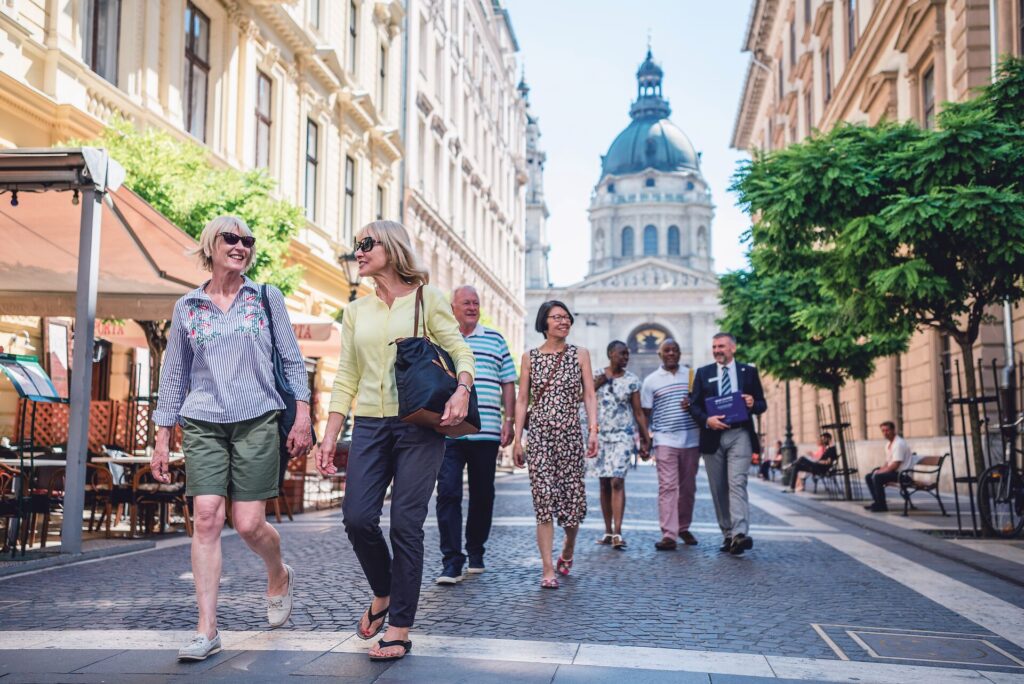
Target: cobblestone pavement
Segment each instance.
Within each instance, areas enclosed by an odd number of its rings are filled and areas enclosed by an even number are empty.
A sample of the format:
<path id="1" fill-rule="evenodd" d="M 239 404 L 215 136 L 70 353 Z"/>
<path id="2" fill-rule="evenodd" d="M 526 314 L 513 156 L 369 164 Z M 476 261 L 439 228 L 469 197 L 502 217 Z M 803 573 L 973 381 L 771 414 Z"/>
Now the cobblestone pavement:
<path id="1" fill-rule="evenodd" d="M 588 517 L 580 536 L 574 569 L 558 591 L 542 591 L 528 483 L 524 473 L 498 478 L 495 522 L 486 556 L 488 571 L 449 588 L 432 583 L 441 566 L 432 511 L 425 532 L 426 568 L 414 639 L 418 636 L 578 645 L 582 648 L 633 647 L 628 653 L 708 652 L 741 663 L 745 655 L 840 664 L 859 661 L 883 667 L 939 668 L 951 678 L 985 669 L 1013 682 L 1024 670 L 1024 624 L 1020 586 L 993 580 L 967 567 L 940 563 L 921 551 L 903 550 L 856 526 L 793 506 L 770 485 L 751 482 L 753 551 L 739 558 L 717 552 L 720 539 L 702 470 L 693 529 L 701 544 L 658 553 L 655 469 L 642 465 L 627 478 L 626 552 L 594 544 L 603 529 L 594 481 L 588 481 Z M 0 580 L 0 670 L 19 680 L 48 670 L 26 668 L 11 656 L 17 632 L 123 630 L 185 631 L 194 628 L 195 612 L 187 545 L 178 545 Z M 307 644 L 347 638 L 370 596 L 336 510 L 279 524 L 287 560 L 297 571 L 296 607 L 288 633 L 309 632 Z M 262 564 L 236 535 L 224 538 L 224 575 L 221 586 L 220 628 L 250 635 L 265 629 Z M 589 666 L 569 660 L 556 681 L 600 681 L 623 663 L 651 675 L 642 681 L 656 681 L 669 668 L 627 663 L 628 659 Z M 259 658 L 310 677 L 339 673 L 310 667 L 320 652 L 285 649 L 261 652 Z M 330 654 L 339 663 L 358 656 L 353 676 L 390 682 L 385 669 L 366 670 L 364 655 Z M 415 659 L 418 675 L 393 681 L 433 681 L 442 658 Z M 512 671 L 508 662 L 487 671 L 499 677 L 527 675 L 537 663 L 525 656 Z M 111 645 L 82 652 L 83 669 L 112 655 Z M 466 681 L 485 681 L 482 660 L 454 660 L 469 668 Z M 556 672 L 541 669 L 537 681 L 551 681 Z M 141 669 L 171 678 L 180 671 Z M 106 673 L 127 672 L 110 660 Z M 967 656 L 953 658 L 948 650 L 962 647 Z M 893 681 L 913 682 L 914 676 L 902 674 Z M 139 663 L 128 651 L 116 657 Z"/>

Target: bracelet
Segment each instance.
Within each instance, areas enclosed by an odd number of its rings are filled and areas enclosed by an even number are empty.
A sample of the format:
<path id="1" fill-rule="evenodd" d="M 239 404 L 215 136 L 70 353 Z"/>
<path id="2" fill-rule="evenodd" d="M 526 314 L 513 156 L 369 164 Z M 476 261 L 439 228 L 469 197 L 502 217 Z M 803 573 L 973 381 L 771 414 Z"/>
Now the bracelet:
<path id="1" fill-rule="evenodd" d="M 513 416 L 509 417 L 504 418 L 505 422 L 514 423 L 515 421 L 515 417 Z"/>
<path id="2" fill-rule="evenodd" d="M 599 432 L 600 426 L 599 428 L 599 424 L 594 424 L 589 427 L 589 431 L 592 433 L 595 433 Z"/>
<path id="3" fill-rule="evenodd" d="M 464 383 L 459 382 L 461 383 L 458 383 L 457 388 L 457 390 L 459 386 L 465 388 L 468 394 L 471 394 L 472 391 L 470 386 Z"/>

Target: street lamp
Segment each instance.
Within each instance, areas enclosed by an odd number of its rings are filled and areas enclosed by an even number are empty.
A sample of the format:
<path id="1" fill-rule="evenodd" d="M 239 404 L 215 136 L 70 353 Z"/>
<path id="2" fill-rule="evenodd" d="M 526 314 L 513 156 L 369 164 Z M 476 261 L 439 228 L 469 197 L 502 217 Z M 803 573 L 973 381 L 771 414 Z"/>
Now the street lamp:
<path id="1" fill-rule="evenodd" d="M 785 386 L 786 414 L 785 441 L 782 448 L 783 464 L 786 465 L 793 463 L 796 458 L 796 446 L 793 440 L 791 413 L 790 383 L 787 379 Z M 790 476 L 789 471 L 785 475 Z M 784 480 L 784 484 L 790 484 Z"/>
<path id="2" fill-rule="evenodd" d="M 350 288 L 350 293 L 349 302 L 355 301 L 360 280 L 358 269 L 358 264 L 354 252 L 349 252 L 338 257 L 338 260 L 344 269 L 347 281 Z"/>

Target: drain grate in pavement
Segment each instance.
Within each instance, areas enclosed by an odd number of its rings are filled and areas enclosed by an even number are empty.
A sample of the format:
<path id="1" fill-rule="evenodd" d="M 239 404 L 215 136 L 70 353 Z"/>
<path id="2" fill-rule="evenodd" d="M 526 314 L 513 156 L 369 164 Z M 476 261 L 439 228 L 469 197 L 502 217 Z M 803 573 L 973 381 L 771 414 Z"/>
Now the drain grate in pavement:
<path id="1" fill-rule="evenodd" d="M 854 630 L 848 630 L 849 636 L 863 648 L 872 658 L 880 658 L 1005 667 L 1024 667 L 1024 663 L 986 639 L 980 637 L 924 635 L 918 634 L 899 634 Z"/>
<path id="2" fill-rule="evenodd" d="M 924 662 L 953 666 L 962 665 L 1020 669 L 1024 667 L 1024 652 L 997 635 L 941 632 L 844 625 L 811 624 L 818 634 L 842 660 L 898 660 Z"/>

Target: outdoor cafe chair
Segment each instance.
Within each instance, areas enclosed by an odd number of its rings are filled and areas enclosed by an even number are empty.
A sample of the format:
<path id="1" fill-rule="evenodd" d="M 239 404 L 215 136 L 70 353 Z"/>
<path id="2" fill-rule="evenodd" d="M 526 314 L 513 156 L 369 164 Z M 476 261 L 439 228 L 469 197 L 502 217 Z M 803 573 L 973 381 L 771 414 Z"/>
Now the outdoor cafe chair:
<path id="1" fill-rule="evenodd" d="M 170 510 L 175 509 L 179 510 L 183 518 L 187 534 L 191 537 L 193 533 L 188 501 L 185 492 L 185 471 L 183 465 L 173 464 L 168 469 L 172 481 L 168 483 L 158 482 L 153 475 L 151 466 L 145 466 L 136 471 L 132 483 L 132 496 L 130 518 L 132 536 L 135 536 L 136 524 L 139 523 L 144 532 L 148 532 L 153 514 L 159 515 L 162 532 Z"/>
<path id="2" fill-rule="evenodd" d="M 37 489 L 29 499 L 29 508 L 30 518 L 28 530 L 30 537 L 29 543 L 31 546 L 34 541 L 36 516 L 41 514 L 43 518 L 40 541 L 40 547 L 45 548 L 47 544 L 51 513 L 63 510 L 66 473 L 66 468 L 60 467 L 53 471 L 49 479 L 47 487 L 43 490 Z"/>
<path id="3" fill-rule="evenodd" d="M 16 470 L 0 463 L 0 516 L 4 521 L 2 550 L 8 550 L 9 534 L 11 520 L 18 516 L 18 506 L 16 486 L 20 473 Z"/>
<path id="4" fill-rule="evenodd" d="M 88 530 L 93 531 L 94 527 L 105 521 L 105 538 L 111 538 L 111 526 L 113 515 L 113 496 L 115 489 L 114 478 L 108 469 L 97 464 L 87 463 L 84 503 L 90 510 L 90 514 Z M 96 520 L 96 511 L 101 508 L 103 512 L 98 522 Z"/>

